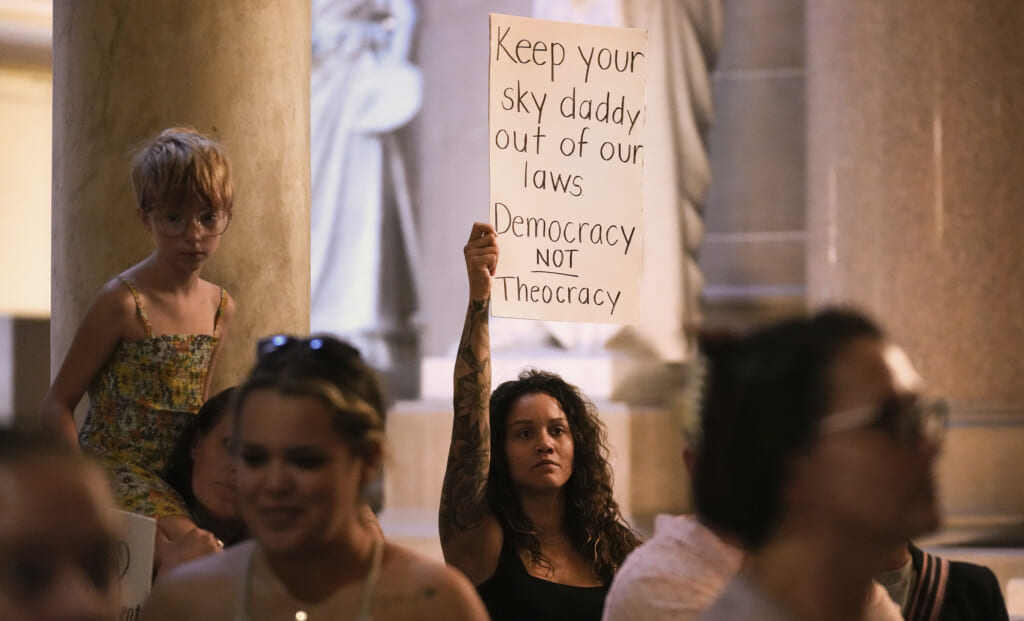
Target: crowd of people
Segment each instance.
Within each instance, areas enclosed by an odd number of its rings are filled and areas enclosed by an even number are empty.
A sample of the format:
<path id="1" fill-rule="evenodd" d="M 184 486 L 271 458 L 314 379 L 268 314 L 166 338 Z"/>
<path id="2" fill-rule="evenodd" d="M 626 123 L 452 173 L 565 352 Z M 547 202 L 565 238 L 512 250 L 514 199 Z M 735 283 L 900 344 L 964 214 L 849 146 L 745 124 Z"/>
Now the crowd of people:
<path id="1" fill-rule="evenodd" d="M 444 564 L 388 541 L 368 504 L 367 493 L 384 460 L 386 401 L 375 373 L 352 346 L 332 336 L 274 336 L 259 341 L 253 370 L 239 384 L 208 399 L 211 371 L 236 308 L 224 289 L 199 277 L 232 219 L 233 187 L 228 159 L 219 144 L 189 128 L 171 128 L 141 148 L 132 165 L 138 217 L 155 244 L 151 255 L 105 284 L 87 312 L 41 408 L 42 431 L 0 431 L 0 619 L 116 619 L 119 605 L 120 552 L 112 506 L 156 519 L 154 584 L 142 618 L 162 619 L 457 619 L 605 621 L 680 619 L 727 620 L 1008 619 L 998 582 L 988 568 L 945 560 L 917 548 L 912 541 L 939 526 L 934 467 L 945 427 L 946 405 L 929 395 L 905 353 L 869 317 L 850 309 L 830 309 L 704 343 L 701 379 L 682 406 L 684 441 L 679 468 L 691 477 L 697 514 L 659 517 L 647 542 L 628 524 L 614 499 L 605 428 L 595 407 L 577 388 L 555 373 L 531 369 L 491 390 L 489 300 L 499 257 L 498 235 L 489 224 L 475 223 L 464 251 L 470 297 L 454 369 L 452 436 L 437 517 Z M 79 431 L 71 414 L 86 392 L 91 406 Z"/>

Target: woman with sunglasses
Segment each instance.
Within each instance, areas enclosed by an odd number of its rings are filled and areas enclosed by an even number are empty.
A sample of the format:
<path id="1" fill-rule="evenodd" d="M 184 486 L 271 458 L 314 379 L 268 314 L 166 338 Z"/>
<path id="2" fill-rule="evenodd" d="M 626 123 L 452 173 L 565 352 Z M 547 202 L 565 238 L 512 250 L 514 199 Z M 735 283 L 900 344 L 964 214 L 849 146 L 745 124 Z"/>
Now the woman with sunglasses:
<path id="1" fill-rule="evenodd" d="M 696 466 L 694 490 L 698 510 L 712 526 L 738 539 L 749 551 L 741 571 L 701 619 L 708 621 L 753 618 L 774 621 L 862 620 L 873 588 L 872 578 L 887 566 L 893 549 L 937 527 L 939 522 L 933 467 L 944 425 L 945 410 L 941 403 L 924 399 L 920 379 L 901 350 L 887 340 L 879 328 L 864 316 L 848 310 L 826 310 L 806 319 L 792 319 L 753 333 L 724 349 L 712 360 L 703 410 L 703 441 Z"/>
<path id="2" fill-rule="evenodd" d="M 143 614 L 147 621 L 190 619 L 261 621 L 335 619 L 443 619 L 468 620 L 487 619 L 482 604 L 466 579 L 455 571 L 384 540 L 364 515 L 364 488 L 375 476 L 385 450 L 384 402 L 376 378 L 355 349 L 329 336 L 300 339 L 281 336 L 263 342 L 255 368 L 238 390 L 235 402 L 238 501 L 241 514 L 252 539 L 179 568 L 157 584 Z"/>
<path id="3" fill-rule="evenodd" d="M 493 277 L 498 259 L 497 236 L 491 224 L 475 223 L 464 252 L 471 296 L 455 369 L 454 424 L 439 513 L 441 545 L 446 561 L 463 572 L 477 587 L 494 621 L 547 619 L 573 621 L 599 621 L 610 582 L 628 553 L 640 544 L 637 536 L 625 523 L 613 497 L 611 468 L 608 462 L 604 428 L 594 408 L 574 387 L 552 372 L 526 371 L 518 379 L 503 383 L 491 393 L 488 310 Z"/>

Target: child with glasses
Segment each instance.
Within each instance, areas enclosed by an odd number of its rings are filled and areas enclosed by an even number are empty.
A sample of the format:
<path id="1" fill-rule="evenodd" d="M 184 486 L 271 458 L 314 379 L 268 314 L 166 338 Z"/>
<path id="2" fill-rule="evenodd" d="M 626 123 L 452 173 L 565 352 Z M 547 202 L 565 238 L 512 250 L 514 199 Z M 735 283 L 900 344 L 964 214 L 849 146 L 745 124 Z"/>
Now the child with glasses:
<path id="1" fill-rule="evenodd" d="M 191 128 L 170 128 L 141 148 L 133 160 L 132 181 L 137 200 L 136 213 L 156 248 L 148 257 L 107 282 L 96 296 L 77 331 L 59 371 L 43 403 L 41 413 L 44 425 L 99 457 L 113 474 L 118 505 L 123 509 L 157 518 L 161 534 L 171 540 L 193 534 L 195 527 L 180 496 L 162 478 L 176 440 L 206 398 L 217 353 L 234 312 L 234 304 L 224 289 L 199 277 L 202 268 L 215 253 L 232 215 L 233 185 L 229 163 L 221 145 Z M 82 429 L 77 434 L 72 412 L 86 391 L 91 400 Z"/>

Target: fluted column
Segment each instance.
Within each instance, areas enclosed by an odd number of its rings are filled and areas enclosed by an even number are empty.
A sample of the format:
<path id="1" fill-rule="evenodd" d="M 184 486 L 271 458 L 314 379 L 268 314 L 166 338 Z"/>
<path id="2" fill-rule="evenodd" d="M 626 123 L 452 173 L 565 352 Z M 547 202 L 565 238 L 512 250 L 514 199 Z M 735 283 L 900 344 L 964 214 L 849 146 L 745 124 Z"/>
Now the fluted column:
<path id="1" fill-rule="evenodd" d="M 238 381 L 252 363 L 255 337 L 274 331 L 306 332 L 309 314 L 309 141 L 310 0 L 264 1 L 152 0 L 141 4 L 130 0 L 55 0 L 54 5 L 54 79 L 51 351 L 54 369 L 60 364 L 85 309 L 103 282 L 146 256 L 152 246 L 135 213 L 129 173 L 132 148 L 169 125 L 189 125 L 223 142 L 231 159 L 236 187 L 234 218 L 218 251 L 203 276 L 229 289 L 239 309 L 218 365 L 215 388 Z"/>

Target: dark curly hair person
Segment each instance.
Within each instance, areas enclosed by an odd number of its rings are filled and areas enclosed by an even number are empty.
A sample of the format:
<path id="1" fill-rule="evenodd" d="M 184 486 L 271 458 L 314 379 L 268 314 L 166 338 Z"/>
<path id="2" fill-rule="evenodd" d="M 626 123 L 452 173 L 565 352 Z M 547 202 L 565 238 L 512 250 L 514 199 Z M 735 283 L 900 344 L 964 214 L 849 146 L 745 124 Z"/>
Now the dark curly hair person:
<path id="1" fill-rule="evenodd" d="M 222 391 L 205 402 L 179 438 L 168 464 L 164 479 L 181 495 L 198 527 L 211 532 L 222 545 L 229 546 L 245 539 L 247 535 L 237 504 L 233 443 L 233 422 L 230 411 L 236 388 L 232 387 Z"/>
<path id="2" fill-rule="evenodd" d="M 626 523 L 613 496 L 613 475 L 607 456 L 606 432 L 594 406 L 576 388 L 555 374 L 536 370 L 524 371 L 517 380 L 505 382 L 491 393 L 488 311 L 492 281 L 498 258 L 497 236 L 489 224 L 475 223 L 464 251 L 470 290 L 470 300 L 455 368 L 455 418 L 439 513 L 440 540 L 446 561 L 466 574 L 478 590 L 493 620 L 547 619 L 595 621 L 601 618 L 606 591 L 618 567 L 641 540 Z"/>

